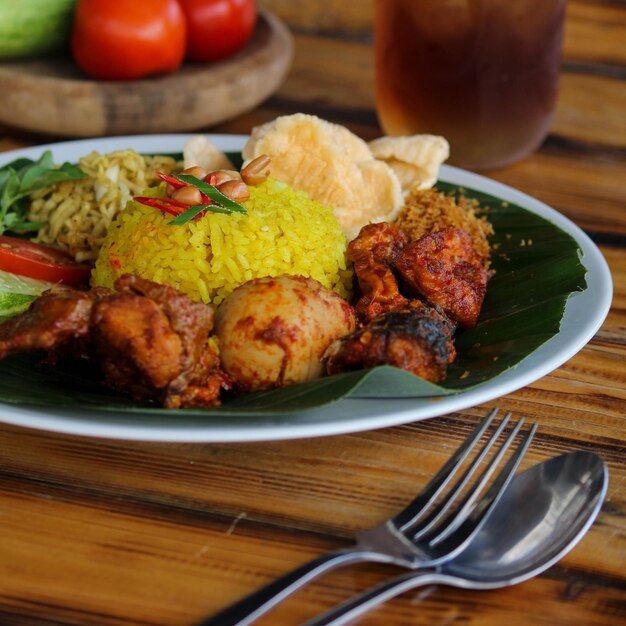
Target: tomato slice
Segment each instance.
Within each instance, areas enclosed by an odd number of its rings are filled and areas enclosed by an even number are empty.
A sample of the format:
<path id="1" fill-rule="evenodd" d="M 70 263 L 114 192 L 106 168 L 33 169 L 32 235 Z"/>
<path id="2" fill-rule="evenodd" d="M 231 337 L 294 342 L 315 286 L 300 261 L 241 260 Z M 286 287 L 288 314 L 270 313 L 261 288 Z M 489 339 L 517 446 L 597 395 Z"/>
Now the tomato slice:
<path id="1" fill-rule="evenodd" d="M 91 271 L 91 266 L 76 263 L 70 255 L 62 251 L 16 238 L 0 235 L 0 269 L 8 272 L 41 280 L 73 286 L 87 285 Z"/>

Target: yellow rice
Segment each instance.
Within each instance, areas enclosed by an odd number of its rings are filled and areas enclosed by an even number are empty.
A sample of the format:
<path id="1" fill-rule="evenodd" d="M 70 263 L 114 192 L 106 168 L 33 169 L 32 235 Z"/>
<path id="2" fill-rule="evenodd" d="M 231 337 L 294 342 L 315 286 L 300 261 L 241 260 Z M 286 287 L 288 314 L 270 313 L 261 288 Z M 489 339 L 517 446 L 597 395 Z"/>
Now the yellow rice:
<path id="1" fill-rule="evenodd" d="M 103 244 L 92 277 L 92 284 L 111 287 L 116 279 L 124 273 L 133 273 L 157 282 L 170 284 L 197 300 L 217 305 L 239 285 L 254 278 L 287 274 L 312 277 L 344 297 L 349 297 L 352 275 L 345 262 L 346 239 L 331 209 L 316 202 L 307 195 L 275 180 L 271 180 L 250 189 L 251 198 L 245 202 L 248 214 L 222 214 L 210 212 L 183 225 L 168 225 L 172 217 L 154 208 L 131 201 L 115 219 Z"/>

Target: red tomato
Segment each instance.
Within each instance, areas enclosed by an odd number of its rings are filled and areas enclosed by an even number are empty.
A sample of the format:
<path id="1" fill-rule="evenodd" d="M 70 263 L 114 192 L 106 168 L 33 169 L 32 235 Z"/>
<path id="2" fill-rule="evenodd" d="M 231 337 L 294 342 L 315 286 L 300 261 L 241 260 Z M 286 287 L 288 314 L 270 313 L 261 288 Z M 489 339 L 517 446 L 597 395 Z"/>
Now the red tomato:
<path id="1" fill-rule="evenodd" d="M 187 25 L 187 49 L 186 58 L 191 61 L 206 62 L 215 61 L 231 55 L 240 50 L 251 37 L 257 17 L 255 0 L 178 0 L 185 14 Z"/>
<path id="2" fill-rule="evenodd" d="M 0 269 L 15 274 L 46 281 L 74 286 L 86 284 L 90 276 L 91 266 L 77 264 L 72 257 L 62 251 L 8 236 L 0 236 Z"/>
<path id="3" fill-rule="evenodd" d="M 84 72 L 93 78 L 108 80 L 130 80 L 154 74 L 169 72 L 178 69 L 184 57 L 186 42 L 186 23 L 178 0 L 78 0 L 72 35 L 72 50 L 75 61 Z"/>

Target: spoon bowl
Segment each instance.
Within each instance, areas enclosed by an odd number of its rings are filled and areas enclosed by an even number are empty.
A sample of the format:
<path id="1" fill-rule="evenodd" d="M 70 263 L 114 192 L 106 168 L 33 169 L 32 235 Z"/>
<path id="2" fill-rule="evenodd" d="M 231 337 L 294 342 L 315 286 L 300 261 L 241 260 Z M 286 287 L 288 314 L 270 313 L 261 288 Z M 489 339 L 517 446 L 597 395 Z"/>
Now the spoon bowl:
<path id="1" fill-rule="evenodd" d="M 441 569 L 447 574 L 494 586 L 514 584 L 535 576 L 551 566 L 575 546 L 595 520 L 605 496 L 608 483 L 608 473 L 605 465 L 596 454 L 580 451 L 560 456 L 534 466 L 515 477 L 477 536 L 459 556 Z"/>

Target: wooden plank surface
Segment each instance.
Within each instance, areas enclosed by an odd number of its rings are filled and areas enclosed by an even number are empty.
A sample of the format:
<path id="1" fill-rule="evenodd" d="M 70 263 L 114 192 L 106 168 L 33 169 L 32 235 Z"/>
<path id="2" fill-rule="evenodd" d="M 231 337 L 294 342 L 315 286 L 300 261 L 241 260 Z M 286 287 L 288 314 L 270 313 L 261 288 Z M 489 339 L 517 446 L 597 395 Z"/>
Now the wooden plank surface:
<path id="1" fill-rule="evenodd" d="M 0 425 L 0 625 L 42 625 L 103 626 L 190 625 L 323 551 L 347 545 L 354 532 L 381 522 L 408 501 L 436 470 L 481 415 L 495 404 L 540 424 L 540 430 L 523 467 L 572 449 L 594 450 L 607 461 L 611 475 L 608 496 L 598 521 L 573 552 L 542 576 L 512 589 L 478 593 L 434 587 L 407 593 L 357 622 L 363 626 L 464 625 L 614 626 L 626 621 L 626 228 L 626 1 L 569 1 L 563 73 L 558 109 L 550 135 L 542 149 L 522 162 L 488 175 L 546 201 L 578 224 L 595 240 L 608 261 L 614 280 L 613 306 L 605 323 L 589 344 L 560 368 L 531 385 L 488 404 L 427 421 L 358 434 L 305 440 L 240 444 L 166 444 L 89 439 Z M 329 0 L 265 0 L 261 4 L 285 19 L 294 33 L 295 59 L 286 81 L 276 94 L 254 110 L 206 131 L 247 132 L 254 125 L 284 113 L 306 111 L 342 123 L 368 139 L 380 134 L 374 107 L 370 0 L 340 3 Z M 397 571 L 390 567 L 361 565 L 325 576 L 258 623 L 262 626 L 298 625 L 330 606 Z M 0 128 L 0 151 L 40 143 L 51 139 L 5 127 Z"/>

